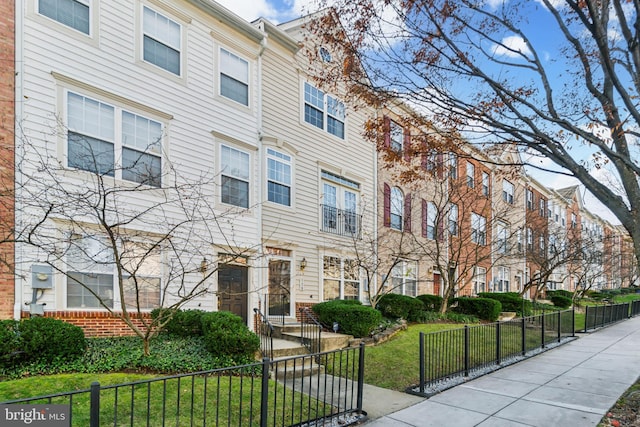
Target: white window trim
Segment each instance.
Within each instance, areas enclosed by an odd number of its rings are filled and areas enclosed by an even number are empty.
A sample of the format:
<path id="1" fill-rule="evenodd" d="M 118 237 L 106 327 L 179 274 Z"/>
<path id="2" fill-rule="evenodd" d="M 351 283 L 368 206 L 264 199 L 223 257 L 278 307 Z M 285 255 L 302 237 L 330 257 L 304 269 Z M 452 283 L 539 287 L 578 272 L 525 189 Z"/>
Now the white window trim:
<path id="1" fill-rule="evenodd" d="M 392 289 L 391 292 L 414 297 L 419 294 L 418 285 L 418 265 L 417 261 L 407 260 L 400 260 L 394 267 L 391 272 L 391 277 L 392 281 L 391 285 Z M 415 288 L 415 293 L 413 294 L 407 292 L 407 283 L 412 280 L 413 280 Z M 401 284 L 399 288 L 395 287 L 393 280 L 396 279 L 401 279 Z M 399 271 L 400 275 L 395 275 L 393 274 Z"/>
<path id="2" fill-rule="evenodd" d="M 95 90 L 91 85 L 78 84 L 73 80 L 53 72 L 54 77 L 65 85 L 59 85 L 59 108 L 63 113 L 65 126 L 68 122 L 68 96 L 70 92 L 108 105 L 114 108 L 114 148 L 115 176 L 107 177 L 125 185 L 141 185 L 136 181 L 122 179 L 122 154 L 124 145 L 122 139 L 122 112 L 125 111 L 147 119 L 159 122 L 162 128 L 162 139 L 160 146 L 161 176 L 161 183 L 160 187 L 149 186 L 148 188 L 156 188 L 160 189 L 171 185 L 170 179 L 165 175 L 168 141 L 168 121 L 174 117 L 159 111 L 108 93 L 102 90 Z M 61 155 L 61 161 L 65 169 L 78 173 L 95 174 L 93 172 L 75 168 L 68 166 L 68 136 L 66 131 L 59 136 L 58 151 Z"/>
<path id="3" fill-rule="evenodd" d="M 62 32 L 78 41 L 99 47 L 99 36 L 100 32 L 99 27 L 100 22 L 98 14 L 101 0 L 80 0 L 80 2 L 89 3 L 89 34 L 85 33 L 56 20 L 48 17 L 39 13 L 39 0 L 31 0 L 27 2 L 27 13 L 29 17 L 50 28 L 54 31 Z"/>
<path id="4" fill-rule="evenodd" d="M 181 84 L 186 84 L 186 80 L 188 72 L 186 65 L 186 61 L 188 45 L 186 26 L 192 22 L 191 17 L 172 7 L 166 4 L 160 3 L 156 0 L 141 1 L 136 9 L 137 14 L 136 21 L 136 63 L 140 66 L 165 78 L 167 78 Z M 180 25 L 180 39 L 181 43 L 180 48 L 180 75 L 177 75 L 172 72 L 154 64 L 144 60 L 144 32 L 143 23 L 145 6 L 155 12 L 160 14 Z"/>
<path id="5" fill-rule="evenodd" d="M 329 253 L 323 255 L 321 259 L 321 271 L 320 269 L 322 288 L 322 301 L 328 301 L 324 299 L 325 293 L 324 285 L 326 280 L 338 280 L 338 299 L 343 300 L 345 295 L 344 291 L 346 282 L 352 283 L 354 281 L 345 279 L 345 261 L 356 261 L 355 257 L 351 258 L 347 256 L 343 256 Z M 334 278 L 325 276 L 324 267 L 324 257 L 335 258 L 340 259 L 340 278 Z M 355 299 L 361 301 L 362 299 L 364 282 L 361 269 L 358 267 L 358 293 Z"/>
<path id="6" fill-rule="evenodd" d="M 217 65 L 215 74 L 216 76 L 217 86 L 216 93 L 222 100 L 230 102 L 237 107 L 250 109 L 252 105 L 252 94 L 253 90 L 252 77 L 252 61 L 235 50 L 226 46 L 218 45 L 216 52 Z M 223 50 L 233 55 L 246 62 L 247 66 L 247 105 L 244 104 L 226 96 L 222 95 L 221 61 L 222 57 L 221 51 Z M 228 76 L 239 81 L 241 81 L 232 76 Z"/>
<path id="7" fill-rule="evenodd" d="M 220 179 L 220 203 L 230 206 L 233 206 L 240 209 L 250 209 L 252 205 L 252 201 L 254 192 L 252 190 L 254 181 L 252 168 L 253 160 L 251 151 L 246 150 L 244 149 L 222 141 L 219 146 L 218 159 L 218 167 Z M 247 194 L 248 200 L 248 206 L 246 207 L 236 205 L 228 203 L 222 201 L 222 176 L 225 175 L 237 180 L 247 182 L 248 186 Z M 249 175 L 246 181 L 233 175 L 230 173 L 224 173 L 222 162 L 222 147 L 226 147 L 244 154 L 248 155 L 248 169 Z"/>
<path id="8" fill-rule="evenodd" d="M 270 207 L 278 207 L 284 209 L 290 210 L 294 208 L 295 204 L 295 157 L 290 150 L 285 149 L 278 146 L 265 146 L 264 155 L 264 201 L 269 204 Z M 290 193 L 290 204 L 287 205 L 272 201 L 269 201 L 268 189 L 269 177 L 269 172 L 268 161 L 270 157 L 268 150 L 272 150 L 290 157 L 289 165 L 290 169 L 291 181 L 289 185 Z M 277 158 L 273 158 L 277 161 L 286 163 L 283 159 Z"/>
<path id="9" fill-rule="evenodd" d="M 348 132 L 347 107 L 344 102 L 340 98 L 321 89 L 307 80 L 302 80 L 300 91 L 301 95 L 300 110 L 300 122 L 305 126 L 311 127 L 316 130 L 320 130 L 339 141 L 346 141 Z M 307 103 L 305 99 L 305 84 L 307 84 L 314 88 L 323 92 L 323 127 L 322 129 L 305 120 L 305 106 Z M 330 116 L 328 109 L 328 96 L 341 103 L 344 109 L 344 117 L 342 121 L 344 130 L 344 136 L 341 137 L 328 131 L 328 119 Z M 312 108 L 318 109 L 316 105 Z"/>

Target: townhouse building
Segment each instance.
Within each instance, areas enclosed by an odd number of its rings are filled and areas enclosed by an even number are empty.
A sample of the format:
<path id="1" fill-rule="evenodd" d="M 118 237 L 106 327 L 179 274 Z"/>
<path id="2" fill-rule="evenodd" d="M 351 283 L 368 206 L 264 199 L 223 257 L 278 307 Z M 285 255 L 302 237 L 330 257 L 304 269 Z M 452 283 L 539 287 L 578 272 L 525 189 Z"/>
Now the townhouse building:
<path id="1" fill-rule="evenodd" d="M 130 0 L 110 3 L 73 0 L 71 8 L 58 7 L 63 3 L 28 0 L 2 6 L 0 50 L 16 60 L 0 70 L 2 98 L 15 101 L 2 103 L 2 120 L 15 126 L 0 126 L 1 161 L 0 246 L 0 317 L 17 319 L 35 314 L 57 317 L 82 326 L 93 336 L 127 332 L 117 314 L 127 307 L 143 318 L 154 308 L 179 304 L 187 308 L 232 311 L 253 326 L 253 307 L 270 316 L 293 320 L 300 308 L 333 299 L 357 299 L 369 304 L 378 290 L 407 294 L 474 295 L 480 292 L 526 292 L 532 299 L 542 288 L 574 290 L 588 282 L 585 272 L 591 272 L 596 288 L 635 285 L 639 275 L 627 233 L 587 212 L 577 187 L 549 190 L 522 171 L 499 166 L 492 154 L 461 141 L 455 147 L 425 143 L 424 135 L 437 134 L 403 119 L 416 113 L 398 100 L 380 108 L 354 104 L 343 97 L 340 85 L 326 85 L 314 78 L 314 70 L 343 63 L 339 54 L 307 37 L 304 18 L 277 25 L 261 18 L 250 24 L 211 0 Z M 554 264 L 550 262 L 590 239 L 598 256 Z M 379 145 L 367 138 L 363 128 L 372 121 L 380 123 Z M 517 151 L 506 150 L 498 155 L 504 165 L 520 163 Z"/>

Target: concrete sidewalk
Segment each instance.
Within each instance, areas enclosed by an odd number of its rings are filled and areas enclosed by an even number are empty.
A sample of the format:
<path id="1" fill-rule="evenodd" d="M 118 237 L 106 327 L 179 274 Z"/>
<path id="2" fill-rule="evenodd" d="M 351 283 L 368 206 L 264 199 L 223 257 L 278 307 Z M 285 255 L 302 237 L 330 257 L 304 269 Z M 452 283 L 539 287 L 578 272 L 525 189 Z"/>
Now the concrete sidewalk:
<path id="1" fill-rule="evenodd" d="M 391 400 L 384 398 L 377 402 L 365 392 L 363 409 L 370 413 L 370 421 L 364 423 L 369 427 L 446 426 L 457 427 L 486 426 L 498 427 L 519 426 L 552 426 L 575 427 L 596 426 L 607 411 L 640 375 L 640 316 L 585 335 L 581 335 L 579 339 L 523 361 L 453 388 L 394 413 Z M 384 406 L 389 406 L 388 414 L 376 419 L 374 414 L 385 413 Z"/>

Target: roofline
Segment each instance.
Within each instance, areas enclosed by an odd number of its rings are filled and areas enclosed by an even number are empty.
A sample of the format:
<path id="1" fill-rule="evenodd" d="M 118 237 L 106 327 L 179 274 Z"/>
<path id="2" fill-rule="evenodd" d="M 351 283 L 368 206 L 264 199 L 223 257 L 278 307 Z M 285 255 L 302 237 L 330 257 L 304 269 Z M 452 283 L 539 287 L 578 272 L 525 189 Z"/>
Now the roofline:
<path id="1" fill-rule="evenodd" d="M 266 33 L 268 37 L 274 40 L 283 46 L 292 53 L 297 53 L 301 47 L 296 40 L 291 37 L 285 32 L 277 26 L 264 18 L 260 18 L 253 22 L 253 24 Z"/>
<path id="2" fill-rule="evenodd" d="M 217 19 L 230 26 L 250 39 L 258 43 L 262 42 L 266 35 L 259 29 L 226 8 L 213 1 L 205 0 L 187 0 L 188 2 Z"/>

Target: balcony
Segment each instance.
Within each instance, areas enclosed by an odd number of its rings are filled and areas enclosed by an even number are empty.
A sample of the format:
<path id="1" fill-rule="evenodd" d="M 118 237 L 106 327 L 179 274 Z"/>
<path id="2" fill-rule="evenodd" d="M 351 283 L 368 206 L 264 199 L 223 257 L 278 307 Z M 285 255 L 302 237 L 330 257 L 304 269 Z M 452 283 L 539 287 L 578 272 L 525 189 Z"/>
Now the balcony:
<path id="1" fill-rule="evenodd" d="M 322 217 L 321 231 L 338 235 L 361 239 L 361 216 L 355 212 L 339 209 L 333 206 L 325 205 L 321 205 Z"/>

